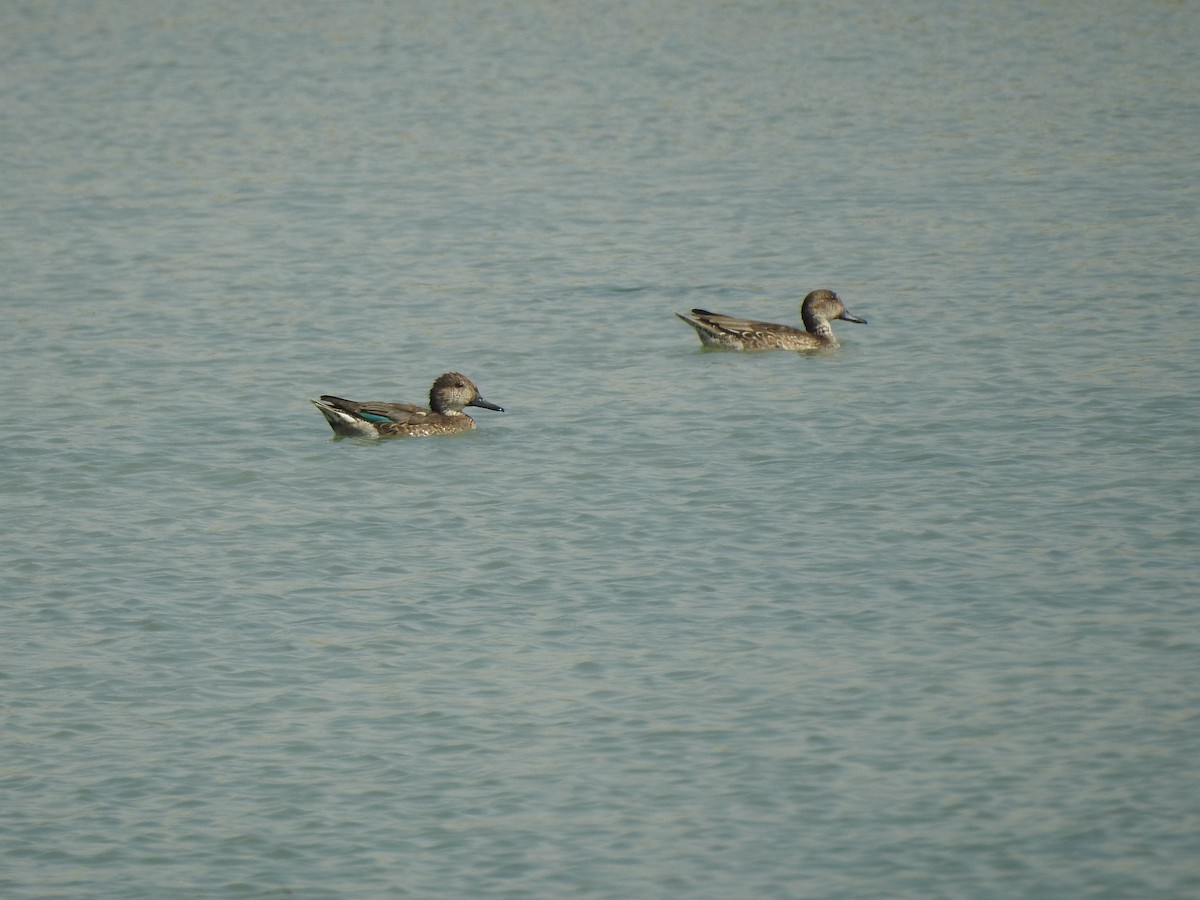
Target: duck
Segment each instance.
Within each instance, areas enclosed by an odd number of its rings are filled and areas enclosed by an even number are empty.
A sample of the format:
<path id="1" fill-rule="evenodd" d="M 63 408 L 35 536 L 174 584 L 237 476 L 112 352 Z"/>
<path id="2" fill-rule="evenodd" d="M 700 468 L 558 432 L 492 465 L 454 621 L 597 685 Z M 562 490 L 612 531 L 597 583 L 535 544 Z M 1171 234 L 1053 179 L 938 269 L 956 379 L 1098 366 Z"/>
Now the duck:
<path id="1" fill-rule="evenodd" d="M 477 428 L 472 418 L 463 412 L 464 407 L 474 407 L 503 412 L 503 408 L 484 399 L 471 379 L 457 372 L 449 372 L 437 377 L 430 390 L 428 407 L 404 403 L 348 400 L 327 394 L 311 401 L 322 414 L 336 435 L 373 438 L 389 436 L 424 437 L 453 434 Z"/>
<path id="2" fill-rule="evenodd" d="M 742 319 L 701 309 L 693 309 L 690 314 L 676 312 L 676 316 L 694 328 L 705 347 L 749 351 L 780 349 L 791 350 L 812 350 L 839 346 L 830 326 L 830 320 L 837 319 L 867 325 L 866 320 L 848 312 L 842 301 L 833 290 L 819 289 L 808 293 L 801 305 L 800 314 L 805 330 L 782 324 Z"/>

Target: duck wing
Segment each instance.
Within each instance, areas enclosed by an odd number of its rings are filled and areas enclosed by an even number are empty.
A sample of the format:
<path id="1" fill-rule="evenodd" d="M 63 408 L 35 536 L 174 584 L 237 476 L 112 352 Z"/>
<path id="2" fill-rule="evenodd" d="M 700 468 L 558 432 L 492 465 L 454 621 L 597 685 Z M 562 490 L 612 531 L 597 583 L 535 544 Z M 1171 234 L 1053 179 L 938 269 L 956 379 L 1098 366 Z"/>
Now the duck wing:
<path id="1" fill-rule="evenodd" d="M 412 404 L 377 401 L 352 401 L 324 394 L 320 399 L 333 407 L 372 422 L 381 423 L 390 421 L 399 424 L 409 424 L 423 419 L 431 414 L 431 409 Z"/>
<path id="2" fill-rule="evenodd" d="M 701 325 L 710 330 L 743 339 L 764 333 L 798 331 L 791 326 L 755 320 L 749 320 L 701 309 L 692 309 L 691 316 L 684 319 Z"/>

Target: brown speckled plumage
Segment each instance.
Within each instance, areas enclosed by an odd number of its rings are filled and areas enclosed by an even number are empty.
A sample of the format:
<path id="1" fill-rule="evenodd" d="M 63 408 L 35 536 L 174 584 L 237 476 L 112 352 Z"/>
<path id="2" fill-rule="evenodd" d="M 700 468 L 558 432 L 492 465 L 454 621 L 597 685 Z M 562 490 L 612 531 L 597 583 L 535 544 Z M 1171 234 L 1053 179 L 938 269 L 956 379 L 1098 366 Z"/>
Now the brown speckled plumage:
<path id="1" fill-rule="evenodd" d="M 742 319 L 701 309 L 692 309 L 691 314 L 675 313 L 678 317 L 693 327 L 704 345 L 708 347 L 737 350 L 809 350 L 839 346 L 830 326 L 831 318 L 866 324 L 865 320 L 849 313 L 834 291 L 820 289 L 807 294 L 801 306 L 801 316 L 805 330 L 782 324 Z"/>
<path id="2" fill-rule="evenodd" d="M 313 402 L 337 435 L 364 437 L 397 436 L 421 437 L 451 434 L 474 429 L 475 422 L 462 411 L 464 407 L 471 406 L 504 412 L 502 408 L 483 399 L 474 383 L 462 374 L 452 372 L 441 375 L 430 388 L 430 407 L 401 403 L 345 400 L 328 394 Z"/>

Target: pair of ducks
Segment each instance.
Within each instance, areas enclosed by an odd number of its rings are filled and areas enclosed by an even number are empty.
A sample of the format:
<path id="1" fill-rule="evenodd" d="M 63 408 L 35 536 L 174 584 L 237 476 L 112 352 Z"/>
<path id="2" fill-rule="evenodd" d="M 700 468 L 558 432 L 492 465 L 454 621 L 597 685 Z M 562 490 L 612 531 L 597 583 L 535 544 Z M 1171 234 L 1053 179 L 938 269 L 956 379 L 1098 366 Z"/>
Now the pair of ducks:
<path id="1" fill-rule="evenodd" d="M 358 402 L 327 395 L 313 401 L 336 435 L 362 437 L 401 436 L 421 437 L 456 433 L 476 428 L 474 421 L 461 410 L 468 406 L 503 412 L 503 408 L 484 399 L 473 382 L 464 375 L 452 372 L 441 375 L 430 388 L 429 407 L 387 402 Z M 823 289 L 808 294 L 800 307 L 804 330 L 781 324 L 742 319 L 695 308 L 689 314 L 675 314 L 695 329 L 703 345 L 716 348 L 738 350 L 809 350 L 838 346 L 830 325 L 831 318 L 867 325 L 865 320 L 849 313 L 835 292 Z"/>

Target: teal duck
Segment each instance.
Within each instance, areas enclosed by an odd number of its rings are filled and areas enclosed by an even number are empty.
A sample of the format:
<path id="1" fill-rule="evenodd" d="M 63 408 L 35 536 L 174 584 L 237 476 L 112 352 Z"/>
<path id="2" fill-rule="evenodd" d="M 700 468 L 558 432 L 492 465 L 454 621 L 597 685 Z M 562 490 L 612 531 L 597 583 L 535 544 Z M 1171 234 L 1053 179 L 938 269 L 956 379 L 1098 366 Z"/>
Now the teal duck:
<path id="1" fill-rule="evenodd" d="M 820 288 L 808 294 L 801 305 L 801 314 L 804 330 L 782 324 L 742 319 L 700 309 L 693 309 L 690 314 L 676 313 L 677 316 L 695 329 L 703 345 L 707 347 L 738 350 L 808 350 L 839 346 L 830 326 L 830 320 L 837 319 L 867 325 L 866 320 L 849 313 L 835 292 Z"/>
<path id="2" fill-rule="evenodd" d="M 503 408 L 484 399 L 473 382 L 462 374 L 452 372 L 441 375 L 431 387 L 428 408 L 404 403 L 347 400 L 327 394 L 313 401 L 336 435 L 361 437 L 400 436 L 420 437 L 452 434 L 476 428 L 475 422 L 462 411 L 467 406 L 504 412 Z"/>

